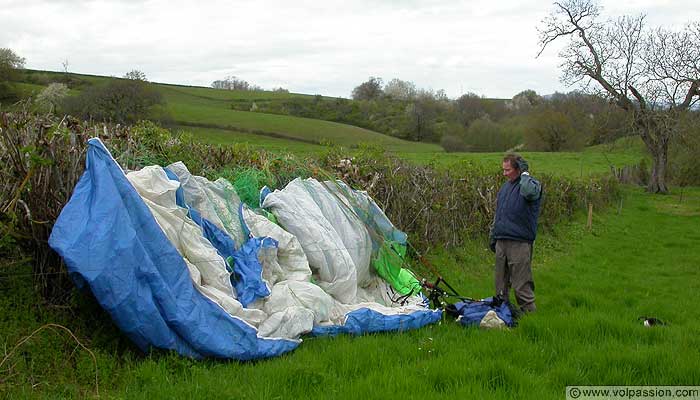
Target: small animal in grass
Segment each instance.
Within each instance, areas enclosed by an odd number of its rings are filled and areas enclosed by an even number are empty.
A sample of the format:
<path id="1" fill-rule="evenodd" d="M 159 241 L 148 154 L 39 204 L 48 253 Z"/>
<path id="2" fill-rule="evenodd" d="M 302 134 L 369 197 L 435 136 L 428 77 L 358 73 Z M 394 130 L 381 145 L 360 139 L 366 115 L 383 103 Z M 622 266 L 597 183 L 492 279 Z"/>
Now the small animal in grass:
<path id="1" fill-rule="evenodd" d="M 644 327 L 662 326 L 666 325 L 666 323 L 659 319 L 654 317 L 641 316 L 637 319 L 644 322 L 643 323 Z"/>

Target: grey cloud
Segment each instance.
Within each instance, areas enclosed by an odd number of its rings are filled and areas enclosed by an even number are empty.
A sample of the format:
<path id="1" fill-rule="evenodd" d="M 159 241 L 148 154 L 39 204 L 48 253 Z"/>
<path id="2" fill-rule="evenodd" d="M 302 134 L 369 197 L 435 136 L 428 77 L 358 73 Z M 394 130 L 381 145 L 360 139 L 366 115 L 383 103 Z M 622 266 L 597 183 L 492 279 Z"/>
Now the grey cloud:
<path id="1" fill-rule="evenodd" d="M 132 68 L 142 69 L 151 80 L 204 85 L 228 75 L 235 75 L 264 87 L 282 84 L 291 90 L 348 97 L 352 88 L 370 76 L 412 80 L 420 87 L 446 90 L 453 97 L 467 90 L 494 97 L 509 97 L 527 88 L 543 93 L 566 89 L 558 82 L 556 51 L 534 60 L 537 51 L 535 27 L 551 8 L 551 0 L 521 1 L 362 0 L 350 2 L 301 0 L 293 3 L 281 0 L 250 2 L 209 1 L 194 3 L 190 1 L 51 1 L 24 0 L 5 2 L 0 9 L 0 47 L 11 47 L 26 58 L 29 68 L 60 69 L 62 60 L 68 59 L 71 69 L 77 72 L 120 76 Z M 657 4 L 646 7 L 661 21 L 682 19 L 699 13 L 675 4 Z M 627 4 L 623 10 L 637 10 L 638 1 Z"/>

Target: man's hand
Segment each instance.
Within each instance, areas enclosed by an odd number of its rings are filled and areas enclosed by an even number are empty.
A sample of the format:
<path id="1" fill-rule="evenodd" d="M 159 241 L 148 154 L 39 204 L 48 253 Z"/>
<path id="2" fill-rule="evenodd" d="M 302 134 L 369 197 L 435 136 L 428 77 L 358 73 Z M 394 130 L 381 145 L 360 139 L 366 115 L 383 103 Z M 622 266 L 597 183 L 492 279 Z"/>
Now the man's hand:
<path id="1" fill-rule="evenodd" d="M 491 237 L 489 245 L 490 250 L 494 253 L 496 252 L 496 239 Z"/>
<path id="2" fill-rule="evenodd" d="M 526 160 L 522 158 L 520 158 L 516 161 L 517 165 L 517 166 L 520 172 L 520 174 L 527 172 L 528 172 L 529 166 Z"/>

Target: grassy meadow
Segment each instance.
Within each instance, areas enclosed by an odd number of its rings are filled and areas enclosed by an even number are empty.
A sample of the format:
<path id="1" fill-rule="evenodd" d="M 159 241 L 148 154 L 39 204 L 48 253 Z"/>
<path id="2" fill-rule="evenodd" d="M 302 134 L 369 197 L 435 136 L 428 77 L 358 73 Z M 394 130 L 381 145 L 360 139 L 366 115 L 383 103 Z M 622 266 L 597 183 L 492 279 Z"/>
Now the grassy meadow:
<path id="1" fill-rule="evenodd" d="M 154 87 L 161 93 L 166 103 L 164 108 L 170 115 L 176 125 L 185 126 L 190 133 L 205 142 L 219 142 L 223 132 L 216 133 L 214 139 L 210 138 L 211 129 L 228 132 L 229 139 L 225 143 L 246 143 L 258 147 L 265 147 L 267 138 L 272 137 L 278 139 L 273 148 L 285 149 L 282 140 L 286 140 L 290 152 L 304 153 L 314 149 L 305 149 L 297 143 L 307 143 L 312 145 L 329 144 L 351 147 L 364 143 L 380 146 L 390 151 L 411 153 L 422 152 L 442 152 L 441 147 L 436 144 L 411 142 L 355 126 L 333 122 L 313 119 L 245 111 L 231 110 L 232 103 L 244 100 L 265 101 L 309 97 L 313 95 L 268 91 L 219 90 L 211 88 L 154 83 Z M 19 83 L 24 95 L 37 94 L 46 86 L 28 83 Z M 107 78 L 93 75 L 69 74 L 76 79 L 93 84 L 102 82 Z M 27 71 L 31 75 L 44 75 L 46 80 L 59 79 L 63 73 L 44 71 Z"/>
<path id="2" fill-rule="evenodd" d="M 246 132 L 258 132 L 256 136 L 265 136 L 270 133 L 292 141 L 304 141 L 314 143 L 330 143 L 348 147 L 362 143 L 370 143 L 381 146 L 391 151 L 406 151 L 410 152 L 427 151 L 440 151 L 440 146 L 431 144 L 410 142 L 355 126 L 320 120 L 272 114 L 232 110 L 228 101 L 203 97 L 194 94 L 195 89 L 183 89 L 173 90 L 165 85 L 160 88 L 166 100 L 166 107 L 177 123 L 205 124 L 213 128 L 229 128 L 233 132 L 231 136 L 235 138 L 237 129 Z M 201 133 L 203 140 L 207 140 L 207 135 L 196 129 L 192 131 L 198 138 Z M 196 88 L 200 91 L 205 90 L 211 92 L 227 92 L 222 90 Z"/>
<path id="3" fill-rule="evenodd" d="M 295 154 L 302 157 L 307 154 L 316 153 L 327 150 L 327 146 L 275 137 L 237 131 L 230 129 L 214 128 L 194 127 L 178 125 L 171 131 L 189 134 L 196 138 L 199 142 L 215 145 L 237 144 L 264 149 L 275 152 Z"/>
<path id="4" fill-rule="evenodd" d="M 447 153 L 437 144 L 410 142 L 354 126 L 332 122 L 291 116 L 231 110 L 230 103 L 237 100 L 262 100 L 281 99 L 307 95 L 272 92 L 252 92 L 219 90 L 204 88 L 158 85 L 166 100 L 168 109 L 178 125 L 177 130 L 190 133 L 197 139 L 205 143 L 218 144 L 240 143 L 256 147 L 302 155 L 321 151 L 324 147 L 319 143 L 337 145 L 351 149 L 363 143 L 381 147 L 397 156 L 416 163 L 450 169 L 476 165 L 488 169 L 499 169 L 503 153 Z M 581 152 L 522 152 L 531 163 L 533 173 L 541 173 L 583 177 L 610 172 L 611 166 L 618 168 L 639 163 L 641 159 L 646 157 L 641 142 L 637 140 L 620 140 L 613 144 L 593 146 Z M 199 124 L 207 126 L 191 126 Z"/>
<path id="5" fill-rule="evenodd" d="M 531 165 L 530 171 L 534 174 L 545 173 L 570 177 L 574 178 L 607 173 L 611 172 L 611 167 L 620 168 L 625 166 L 638 164 L 642 159 L 647 157 L 641 151 L 615 152 L 605 147 L 595 146 L 580 152 L 531 152 L 525 151 L 520 153 Z M 464 168 L 473 165 L 489 169 L 500 168 L 503 153 L 497 152 L 495 153 L 400 153 L 401 157 L 414 162 L 425 165 L 431 165 L 438 168 L 455 169 Z"/>
<path id="6" fill-rule="evenodd" d="M 622 201 L 604 210 L 595 210 L 592 230 L 587 230 L 584 209 L 573 220 L 540 233 L 535 245 L 534 264 L 538 312 L 525 317 L 516 328 L 493 332 L 463 327 L 447 318 L 438 324 L 402 334 L 386 333 L 358 337 L 306 338 L 298 350 L 277 358 L 252 362 L 188 359 L 164 351 L 142 354 L 117 328 L 89 295 L 75 293 L 70 307 L 46 305 L 39 297 L 21 260 L 3 266 L 0 282 L 0 399 L 97 397 L 137 399 L 204 398 L 280 399 L 307 398 L 502 398 L 563 399 L 566 385 L 700 385 L 700 326 L 695 297 L 700 287 L 696 265 L 700 255 L 700 188 L 675 189 L 669 196 L 652 196 L 635 187 L 624 187 Z M 502 153 L 446 153 L 436 144 L 408 142 L 362 128 L 320 120 L 232 110 L 232 101 L 261 101 L 309 96 L 279 92 L 249 92 L 157 84 L 175 124 L 173 131 L 188 133 L 201 142 L 216 145 L 231 143 L 301 156 L 327 151 L 330 144 L 342 146 L 350 155 L 360 143 L 375 145 L 411 162 L 452 170 L 477 167 L 488 173 L 500 170 Z M 549 174 L 584 179 L 648 159 L 639 140 L 621 140 L 611 144 L 590 147 L 580 152 L 523 152 L 534 174 Z M 437 244 L 426 255 L 460 294 L 472 297 L 490 297 L 493 289 L 493 256 L 481 238 L 447 251 Z M 667 322 L 668 326 L 645 328 L 637 318 L 651 315 Z M 22 343 L 32 332 L 48 323 L 60 324 L 73 332 L 85 349 L 60 327 L 47 327 Z M 38 93 L 43 85 L 21 84 L 25 93 Z M 85 81 L 98 82 L 104 77 L 80 75 Z"/>
<path id="7" fill-rule="evenodd" d="M 160 352 L 143 355 L 118 334 L 106 315 L 94 306 L 80 309 L 81 319 L 67 311 L 49 309 L 37 304 L 27 279 L 20 276 L 5 277 L 0 284 L 16 288 L 0 297 L 0 336 L 7 352 L 24 336 L 46 322 L 60 323 L 72 329 L 96 357 L 100 397 L 105 398 L 156 399 L 214 397 L 253 399 L 324 398 L 503 398 L 562 399 L 566 385 L 700 385 L 700 342 L 696 295 L 700 287 L 697 277 L 697 260 L 700 256 L 700 189 L 689 189 L 666 196 L 651 196 L 628 186 L 621 205 L 595 214 L 592 231 L 587 231 L 583 213 L 573 221 L 541 235 L 535 245 L 534 267 L 538 312 L 524 318 L 516 328 L 502 331 L 486 331 L 463 327 L 447 319 L 433 326 L 401 334 L 384 333 L 364 336 L 306 339 L 299 349 L 282 357 L 254 362 L 191 360 Z M 41 396 L 56 398 L 95 396 L 95 369 L 92 358 L 65 334 L 56 329 L 43 331 L 20 348 L 0 367 L 0 397 L 17 399 Z M 432 251 L 428 257 L 464 296 L 489 296 L 492 289 L 492 256 L 484 244 L 476 241 L 454 251 Z M 647 329 L 636 319 L 640 316 L 655 316 L 669 325 Z"/>

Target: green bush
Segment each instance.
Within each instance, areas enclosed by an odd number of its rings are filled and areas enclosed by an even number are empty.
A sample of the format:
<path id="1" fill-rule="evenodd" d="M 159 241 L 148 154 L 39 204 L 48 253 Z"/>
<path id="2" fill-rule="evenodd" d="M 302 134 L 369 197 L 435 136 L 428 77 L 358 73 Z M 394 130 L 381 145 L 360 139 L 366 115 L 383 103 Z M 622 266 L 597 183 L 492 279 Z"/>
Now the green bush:
<path id="1" fill-rule="evenodd" d="M 441 147 L 447 152 L 464 152 L 469 151 L 469 147 L 464 141 L 461 137 L 447 134 L 442 136 L 440 143 Z"/>
<path id="2" fill-rule="evenodd" d="M 681 121 L 677 139 L 669 148 L 669 156 L 668 175 L 671 181 L 680 186 L 696 186 L 700 185 L 700 175 L 697 171 L 698 157 L 700 154 L 700 111 L 694 111 L 684 115 Z"/>
<path id="3" fill-rule="evenodd" d="M 470 151 L 481 152 L 499 152 L 504 151 L 515 146 L 519 143 L 519 138 L 514 135 L 510 131 L 506 130 L 502 124 L 492 121 L 488 118 L 481 118 L 472 122 L 464 134 L 463 139 Z"/>
<path id="4" fill-rule="evenodd" d="M 66 97 L 61 108 L 67 113 L 88 120 L 115 123 L 132 123 L 150 117 L 154 107 L 164 103 L 162 94 L 145 81 L 128 79 L 111 79 L 105 83 L 89 87 L 76 96 Z M 159 118 L 164 117 L 159 114 Z"/>

